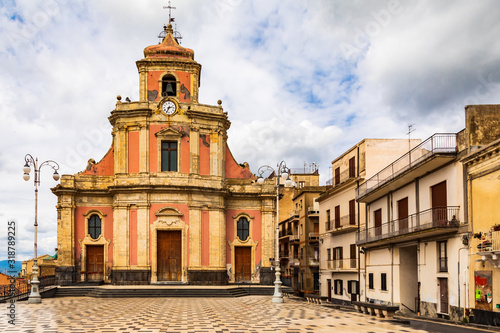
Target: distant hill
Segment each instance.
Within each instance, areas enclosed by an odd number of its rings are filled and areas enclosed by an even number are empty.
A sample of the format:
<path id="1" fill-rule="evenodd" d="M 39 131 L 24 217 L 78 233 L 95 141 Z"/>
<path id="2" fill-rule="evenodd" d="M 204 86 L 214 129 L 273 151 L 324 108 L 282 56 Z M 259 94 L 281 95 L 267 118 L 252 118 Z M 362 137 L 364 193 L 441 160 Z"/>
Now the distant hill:
<path id="1" fill-rule="evenodd" d="M 14 276 L 18 276 L 18 275 L 21 271 L 22 265 L 21 261 L 17 261 L 16 260 L 14 269 L 11 269 L 9 265 L 8 260 L 4 260 L 0 261 L 0 273 L 8 274 L 9 275 Z M 17 271 L 15 273 L 11 272 L 7 272 L 12 270 L 13 270 Z"/>

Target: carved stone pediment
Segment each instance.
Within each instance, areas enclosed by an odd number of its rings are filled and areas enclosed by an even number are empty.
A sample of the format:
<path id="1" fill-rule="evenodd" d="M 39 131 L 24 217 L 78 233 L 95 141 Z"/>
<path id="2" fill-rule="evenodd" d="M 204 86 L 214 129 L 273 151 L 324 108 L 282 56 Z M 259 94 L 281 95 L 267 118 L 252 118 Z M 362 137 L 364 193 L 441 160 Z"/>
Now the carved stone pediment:
<path id="1" fill-rule="evenodd" d="M 159 220 L 162 217 L 182 217 L 183 215 L 179 210 L 173 207 L 164 207 L 160 209 L 154 214 L 158 217 Z"/>
<path id="2" fill-rule="evenodd" d="M 179 139 L 182 137 L 182 133 L 170 127 L 168 127 L 156 133 L 155 136 L 159 138 L 168 139 Z"/>

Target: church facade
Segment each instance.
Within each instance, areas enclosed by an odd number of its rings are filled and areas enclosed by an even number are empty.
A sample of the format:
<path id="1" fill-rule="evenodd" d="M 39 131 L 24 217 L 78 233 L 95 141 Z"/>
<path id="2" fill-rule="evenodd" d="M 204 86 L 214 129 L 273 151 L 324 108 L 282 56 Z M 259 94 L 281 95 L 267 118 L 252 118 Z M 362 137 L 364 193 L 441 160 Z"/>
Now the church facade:
<path id="1" fill-rule="evenodd" d="M 58 200 L 58 253 L 56 275 L 62 285 L 86 281 L 101 281 L 118 284 L 180 283 L 221 285 L 236 282 L 271 284 L 274 279 L 269 263 L 275 252 L 275 201 L 273 181 L 269 180 L 262 185 L 257 184 L 248 164 L 237 164 L 227 145 L 227 132 L 230 122 L 219 101 L 217 106 L 198 104 L 201 67 L 194 59 L 194 50 L 179 46 L 170 23 L 165 29 L 162 43 L 144 48 L 144 59 L 137 61 L 139 76 L 139 101 L 122 102 L 120 96 L 108 119 L 112 125 L 113 143 L 107 154 L 97 163 L 91 159 L 85 171 L 72 175 L 63 175 L 60 184 L 52 189 Z"/>

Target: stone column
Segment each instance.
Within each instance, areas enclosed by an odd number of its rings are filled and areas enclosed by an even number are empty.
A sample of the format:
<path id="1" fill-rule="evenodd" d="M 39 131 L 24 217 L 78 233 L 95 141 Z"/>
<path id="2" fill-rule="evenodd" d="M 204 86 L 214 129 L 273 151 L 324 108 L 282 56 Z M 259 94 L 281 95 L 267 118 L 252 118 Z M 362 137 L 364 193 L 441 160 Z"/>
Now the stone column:
<path id="1" fill-rule="evenodd" d="M 139 138 L 139 172 L 141 173 L 150 171 L 149 170 L 149 138 L 148 133 L 149 135 L 148 126 L 146 125 L 141 125 L 140 127 Z"/>
<path id="2" fill-rule="evenodd" d="M 201 220 L 201 207 L 196 207 L 190 206 L 189 209 L 189 246 L 189 267 L 201 267 L 201 226 L 200 228 Z"/>
<path id="3" fill-rule="evenodd" d="M 137 234 L 138 260 L 137 264 L 142 267 L 150 265 L 149 258 L 149 229 L 149 204 L 139 204 L 137 211 L 137 227 L 138 229 Z"/>
<path id="4" fill-rule="evenodd" d="M 113 268 L 118 269 L 128 268 L 129 256 L 129 243 L 128 210 L 126 205 L 121 206 L 115 205 L 113 209 Z"/>

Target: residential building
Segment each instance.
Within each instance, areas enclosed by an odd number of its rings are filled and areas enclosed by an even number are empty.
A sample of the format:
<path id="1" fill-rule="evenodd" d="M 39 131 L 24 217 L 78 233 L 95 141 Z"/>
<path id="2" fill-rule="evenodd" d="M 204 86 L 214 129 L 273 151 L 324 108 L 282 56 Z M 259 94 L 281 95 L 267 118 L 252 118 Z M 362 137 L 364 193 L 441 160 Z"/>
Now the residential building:
<path id="1" fill-rule="evenodd" d="M 317 198 L 320 219 L 319 230 L 321 236 L 320 249 L 320 277 L 321 295 L 327 297 L 331 302 L 348 304 L 359 299 L 360 289 L 360 279 L 365 275 L 359 274 L 364 268 L 364 259 L 356 244 L 356 232 L 360 226 L 365 226 L 364 204 L 355 201 L 355 188 L 382 168 L 390 161 L 408 151 L 409 147 L 418 144 L 421 140 L 389 139 L 364 139 L 331 162 L 333 179 L 328 182 L 327 190 Z"/>
<path id="2" fill-rule="evenodd" d="M 55 258 L 56 257 L 47 254 L 37 257 L 38 275 L 40 277 L 51 276 L 55 276 L 55 269 L 56 265 Z M 25 278 L 28 280 L 31 280 L 33 274 L 32 269 L 34 263 L 34 259 L 32 258 L 22 262 L 20 277 Z"/>
<path id="3" fill-rule="evenodd" d="M 480 324 L 497 325 L 500 320 L 500 293 L 495 292 L 500 285 L 500 207 L 498 203 L 500 196 L 500 105 L 475 105 L 466 107 L 467 123 L 467 146 L 469 154 L 462 159 L 468 179 L 466 184 L 469 222 L 471 238 L 469 242 L 470 247 L 468 283 L 468 293 L 463 301 L 467 308 L 471 308 L 469 320 Z"/>
<path id="4" fill-rule="evenodd" d="M 293 209 L 289 214 L 288 218 L 280 222 L 280 261 L 283 268 L 282 270 L 288 285 L 292 287 L 295 293 L 299 295 L 319 293 L 319 207 L 315 199 L 325 190 L 325 186 L 309 186 L 305 184 L 295 190 L 295 194 L 292 199 Z"/>
<path id="5" fill-rule="evenodd" d="M 271 284 L 274 280 L 270 259 L 275 257 L 276 203 L 274 180 L 269 180 L 261 185 L 257 184 L 248 164 L 235 162 L 227 144 L 227 131 L 230 126 L 229 118 L 220 101 L 215 106 L 198 103 L 198 92 L 200 85 L 201 65 L 194 60 L 194 51 L 178 45 L 171 23 L 164 28 L 162 43 L 144 48 L 144 58 L 136 62 L 139 74 L 139 101 L 124 101 L 118 95 L 115 109 L 108 118 L 112 126 L 112 146 L 100 162 L 90 159 L 86 169 L 74 175 L 63 175 L 60 184 L 52 190 L 58 200 L 58 253 L 56 275 L 62 285 L 85 281 L 101 281 L 117 284 L 147 284 L 178 283 L 222 285 L 233 282 Z"/>

